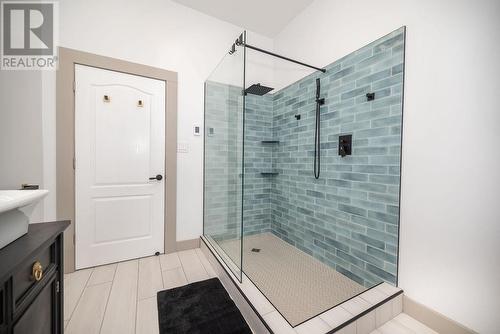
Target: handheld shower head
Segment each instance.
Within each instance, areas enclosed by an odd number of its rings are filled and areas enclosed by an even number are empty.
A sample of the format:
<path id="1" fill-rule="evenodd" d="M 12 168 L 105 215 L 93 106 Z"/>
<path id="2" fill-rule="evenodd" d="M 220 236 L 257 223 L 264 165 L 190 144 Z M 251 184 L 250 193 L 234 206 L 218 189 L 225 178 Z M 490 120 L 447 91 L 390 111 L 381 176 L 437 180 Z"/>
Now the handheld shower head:
<path id="1" fill-rule="evenodd" d="M 318 105 L 323 105 L 325 103 L 325 99 L 324 98 L 320 98 L 320 90 L 321 92 L 320 80 L 318 77 L 316 80 L 316 103 L 320 104 Z"/>
<path id="2" fill-rule="evenodd" d="M 314 150 L 314 177 L 318 180 L 320 173 L 320 148 L 321 144 L 320 137 L 320 106 L 325 103 L 325 99 L 320 97 L 320 92 L 321 88 L 320 84 L 320 80 L 318 77 L 316 80 L 316 104 L 315 127 Z"/>

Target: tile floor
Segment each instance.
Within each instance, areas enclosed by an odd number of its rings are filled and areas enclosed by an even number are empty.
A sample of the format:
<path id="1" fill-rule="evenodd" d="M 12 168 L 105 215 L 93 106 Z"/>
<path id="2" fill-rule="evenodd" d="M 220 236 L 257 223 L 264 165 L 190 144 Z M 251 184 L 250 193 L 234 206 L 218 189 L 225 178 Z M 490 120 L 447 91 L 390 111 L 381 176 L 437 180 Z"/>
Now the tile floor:
<path id="1" fill-rule="evenodd" d="M 164 255 L 150 257 L 76 271 L 65 276 L 64 282 L 65 296 L 64 306 L 65 326 L 65 333 L 72 334 L 113 333 L 134 333 L 141 334 L 158 333 L 158 321 L 156 297 L 157 292 L 163 290 L 210 278 L 216 275 L 200 249 L 196 249 Z"/>
<path id="2" fill-rule="evenodd" d="M 65 276 L 64 282 L 65 286 L 65 333 L 75 334 L 110 333 L 134 333 L 141 334 L 158 333 L 158 319 L 156 297 L 158 291 L 175 287 L 216 276 L 215 272 L 200 249 L 195 249 L 171 254 L 150 257 L 81 270 Z M 405 314 L 402 313 L 370 333 L 373 334 L 408 334 L 412 333 L 435 334 L 432 330 Z M 347 326 L 338 333 L 359 334 L 360 330 L 352 326 Z M 304 327 L 292 329 L 293 333 L 307 333 L 309 329 Z M 311 323 L 310 326 L 317 326 L 322 324 L 322 320 L 317 318 L 321 324 Z"/>

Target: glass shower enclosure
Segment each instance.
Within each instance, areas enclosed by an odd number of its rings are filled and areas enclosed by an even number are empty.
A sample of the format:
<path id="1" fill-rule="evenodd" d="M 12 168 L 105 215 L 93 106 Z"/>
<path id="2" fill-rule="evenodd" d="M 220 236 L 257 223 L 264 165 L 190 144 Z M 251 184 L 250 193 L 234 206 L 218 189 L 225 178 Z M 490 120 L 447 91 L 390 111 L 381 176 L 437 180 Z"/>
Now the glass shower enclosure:
<path id="1" fill-rule="evenodd" d="M 397 285 L 399 224 L 400 172 L 402 133 L 405 32 L 404 26 L 324 67 L 316 67 L 252 46 L 243 32 L 205 82 L 204 169 L 204 236 L 240 282 L 250 279 L 293 327 L 383 282 Z"/>
<path id="2" fill-rule="evenodd" d="M 226 263 L 241 282 L 242 276 L 242 262 L 241 245 L 243 226 L 243 192 L 244 178 L 243 171 L 244 131 L 244 105 L 245 47 L 234 45 L 234 49 L 227 53 L 205 82 L 205 109 L 204 122 L 205 126 L 204 157 L 204 208 L 203 233 L 215 247 Z"/>

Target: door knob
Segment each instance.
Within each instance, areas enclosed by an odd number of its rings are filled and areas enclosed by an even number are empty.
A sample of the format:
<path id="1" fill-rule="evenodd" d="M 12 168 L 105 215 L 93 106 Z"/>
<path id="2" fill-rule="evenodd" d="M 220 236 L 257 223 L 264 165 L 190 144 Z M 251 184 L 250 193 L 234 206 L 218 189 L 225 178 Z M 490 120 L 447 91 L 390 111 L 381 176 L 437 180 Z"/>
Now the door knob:
<path id="1" fill-rule="evenodd" d="M 149 180 L 156 180 L 161 181 L 163 178 L 163 176 L 159 174 L 154 177 L 150 177 Z"/>

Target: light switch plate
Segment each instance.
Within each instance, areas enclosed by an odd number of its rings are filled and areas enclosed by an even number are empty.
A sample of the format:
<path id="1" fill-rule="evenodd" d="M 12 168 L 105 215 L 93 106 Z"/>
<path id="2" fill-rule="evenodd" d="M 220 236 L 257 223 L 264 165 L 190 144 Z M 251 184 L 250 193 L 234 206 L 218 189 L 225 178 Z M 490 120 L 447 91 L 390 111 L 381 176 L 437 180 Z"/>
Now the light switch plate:
<path id="1" fill-rule="evenodd" d="M 200 136 L 201 132 L 201 127 L 198 125 L 194 125 L 193 128 L 193 134 L 196 136 Z"/>

